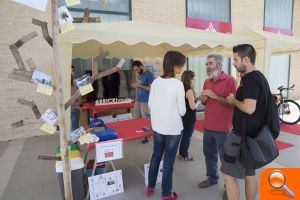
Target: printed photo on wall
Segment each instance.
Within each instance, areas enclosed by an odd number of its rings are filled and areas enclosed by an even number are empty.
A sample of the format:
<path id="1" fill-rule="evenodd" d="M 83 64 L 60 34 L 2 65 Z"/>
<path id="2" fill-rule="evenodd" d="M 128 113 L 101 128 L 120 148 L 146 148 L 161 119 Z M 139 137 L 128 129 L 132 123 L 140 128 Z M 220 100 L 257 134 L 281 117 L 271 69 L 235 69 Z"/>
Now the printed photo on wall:
<path id="1" fill-rule="evenodd" d="M 58 8 L 58 19 L 59 25 L 63 25 L 69 23 L 73 21 L 73 19 L 69 11 L 66 6 L 62 6 Z"/>
<path id="2" fill-rule="evenodd" d="M 39 83 L 41 84 L 50 86 L 51 85 L 52 77 L 42 72 L 35 70 L 32 75 L 31 82 L 35 83 Z"/>
<path id="3" fill-rule="evenodd" d="M 90 84 L 92 79 L 91 80 L 91 76 L 88 74 L 86 74 L 81 77 L 75 80 L 76 84 L 79 88 L 84 86 Z"/>

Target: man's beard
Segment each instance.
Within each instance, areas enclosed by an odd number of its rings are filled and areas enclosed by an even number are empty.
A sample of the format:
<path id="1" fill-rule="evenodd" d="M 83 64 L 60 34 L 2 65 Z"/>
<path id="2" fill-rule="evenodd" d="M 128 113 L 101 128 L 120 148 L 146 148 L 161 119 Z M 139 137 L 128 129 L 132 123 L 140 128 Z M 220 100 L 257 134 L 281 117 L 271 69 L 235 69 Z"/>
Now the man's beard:
<path id="1" fill-rule="evenodd" d="M 236 68 L 239 73 L 243 73 L 246 72 L 246 66 L 242 65 L 243 66 L 238 67 L 240 68 L 236 67 Z"/>
<path id="2" fill-rule="evenodd" d="M 207 71 L 207 73 L 208 77 L 212 79 L 217 77 L 218 75 L 218 70 L 216 69 L 212 71 Z"/>

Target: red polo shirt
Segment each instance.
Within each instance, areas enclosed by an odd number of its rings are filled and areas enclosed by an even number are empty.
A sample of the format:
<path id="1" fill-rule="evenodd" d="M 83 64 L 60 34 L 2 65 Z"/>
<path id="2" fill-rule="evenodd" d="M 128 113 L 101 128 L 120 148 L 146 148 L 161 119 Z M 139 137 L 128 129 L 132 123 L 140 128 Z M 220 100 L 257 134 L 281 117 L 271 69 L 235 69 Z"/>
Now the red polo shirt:
<path id="1" fill-rule="evenodd" d="M 204 128 L 210 130 L 215 131 L 228 132 L 232 129 L 233 109 L 226 106 L 225 106 L 216 100 L 214 99 L 208 98 L 206 101 L 204 115 L 205 113 L 204 122 Z M 231 76 L 227 75 L 226 73 L 222 72 L 222 73 L 217 81 L 213 81 L 212 79 L 207 79 L 204 84 L 203 89 L 204 90 L 208 90 L 208 89 L 212 90 L 215 94 L 221 97 L 226 98 L 231 93 L 235 94 L 237 89 L 237 85 L 235 79 Z"/>

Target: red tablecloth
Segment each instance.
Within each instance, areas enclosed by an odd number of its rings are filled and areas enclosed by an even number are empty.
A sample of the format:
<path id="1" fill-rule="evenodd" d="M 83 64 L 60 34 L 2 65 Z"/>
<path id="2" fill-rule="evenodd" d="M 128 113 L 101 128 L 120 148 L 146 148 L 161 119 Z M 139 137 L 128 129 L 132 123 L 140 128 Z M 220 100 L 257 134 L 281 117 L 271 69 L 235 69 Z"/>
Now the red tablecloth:
<path id="1" fill-rule="evenodd" d="M 136 131 L 140 129 L 141 129 L 145 126 L 151 127 L 151 123 L 150 120 L 146 119 L 142 119 L 140 118 L 138 119 L 134 119 L 116 122 L 108 123 L 106 124 L 108 128 L 114 129 L 119 136 L 119 138 L 123 138 L 123 141 L 129 141 L 138 139 L 151 136 L 152 135 L 152 131 L 147 131 L 140 133 Z M 89 151 L 95 148 L 95 143 L 89 143 L 87 147 L 87 151 Z"/>
<path id="2" fill-rule="evenodd" d="M 82 108 L 84 110 L 91 110 L 93 115 L 93 116 L 98 113 L 100 112 L 104 112 L 104 111 L 120 109 L 133 108 L 134 106 L 134 102 L 128 103 L 119 104 L 105 105 L 101 105 L 97 106 L 96 107 L 95 102 L 87 102 L 86 104 L 85 102 Z"/>

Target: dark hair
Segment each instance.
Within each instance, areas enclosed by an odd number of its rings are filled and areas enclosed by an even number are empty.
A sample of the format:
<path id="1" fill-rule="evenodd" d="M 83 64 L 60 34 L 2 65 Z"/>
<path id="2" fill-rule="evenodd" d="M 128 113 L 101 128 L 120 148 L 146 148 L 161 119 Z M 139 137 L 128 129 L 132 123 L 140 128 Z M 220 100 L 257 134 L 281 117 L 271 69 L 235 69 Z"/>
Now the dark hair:
<path id="1" fill-rule="evenodd" d="M 192 71 L 184 71 L 181 77 L 181 80 L 183 83 L 185 91 L 186 91 L 190 89 L 192 89 L 193 91 L 194 93 L 194 91 L 192 87 L 191 86 L 191 80 L 195 77 L 195 73 Z"/>
<path id="2" fill-rule="evenodd" d="M 165 54 L 163 62 L 163 73 L 162 77 L 164 78 L 169 77 L 175 77 L 174 71 L 174 67 L 177 66 L 182 66 L 184 65 L 186 61 L 186 57 L 181 53 L 177 51 L 169 51 Z"/>
<path id="3" fill-rule="evenodd" d="M 140 67 L 139 68 L 143 66 L 142 62 L 138 60 L 134 60 L 136 61 L 133 61 L 132 66 L 132 70 L 134 66 Z"/>
<path id="4" fill-rule="evenodd" d="M 251 63 L 254 65 L 255 65 L 256 57 L 256 52 L 253 46 L 249 44 L 243 44 L 235 46 L 233 48 L 233 53 L 237 53 L 243 60 L 244 57 L 248 57 L 249 58 Z"/>

